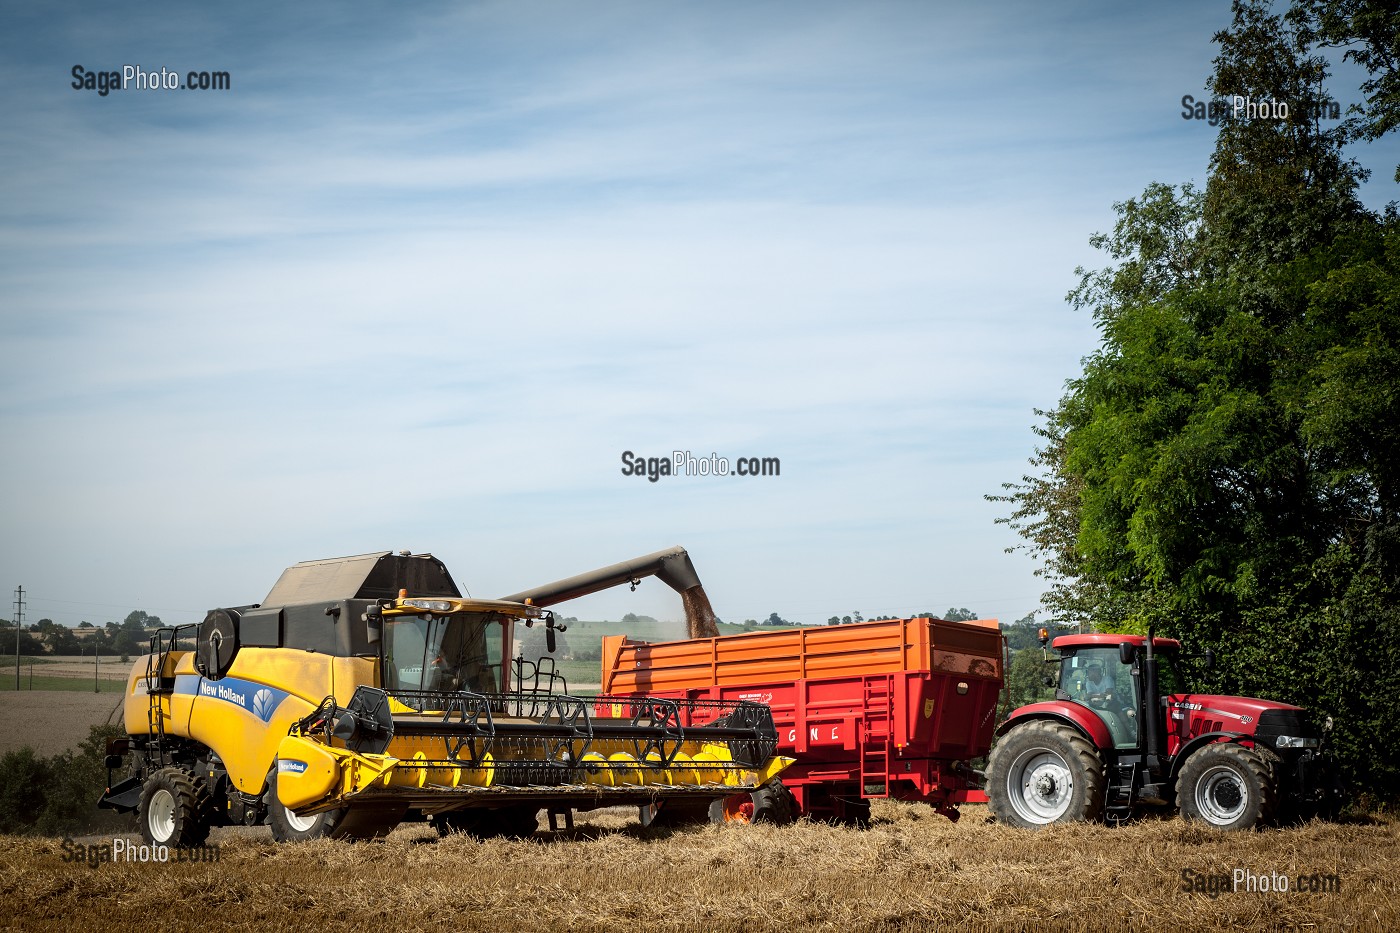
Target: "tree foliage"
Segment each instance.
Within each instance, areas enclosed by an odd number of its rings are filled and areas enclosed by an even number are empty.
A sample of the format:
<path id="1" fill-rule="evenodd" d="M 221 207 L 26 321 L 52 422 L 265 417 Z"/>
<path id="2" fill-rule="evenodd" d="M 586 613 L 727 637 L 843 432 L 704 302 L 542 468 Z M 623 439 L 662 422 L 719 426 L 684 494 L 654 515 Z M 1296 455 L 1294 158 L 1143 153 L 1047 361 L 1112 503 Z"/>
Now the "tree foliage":
<path id="1" fill-rule="evenodd" d="M 1288 119 L 1225 118 L 1205 189 L 1157 184 L 1119 205 L 1114 230 L 1091 240 L 1112 260 L 1106 268 L 1081 275 L 1069 302 L 1092 315 L 1102 339 L 1055 409 L 1042 413 L 1034 470 L 993 498 L 1010 507 L 1005 521 L 1020 533 L 1052 586 L 1044 601 L 1053 621 L 1086 621 L 1103 630 L 1143 632 L 1149 625 L 1221 657 L 1209 687 L 1306 705 L 1337 721 L 1337 745 L 1355 779 L 1374 788 L 1400 787 L 1400 728 L 1390 711 L 1400 699 L 1400 512 L 1400 216 L 1365 211 L 1355 197 L 1366 170 L 1343 158 L 1341 146 L 1361 132 L 1356 123 L 1325 127 L 1315 115 L 1329 100 L 1319 42 L 1338 42 L 1340 23 L 1376 24 L 1369 3 L 1302 3 L 1282 18 L 1259 2 L 1235 2 L 1233 26 L 1220 34 L 1210 89 L 1216 96 L 1288 101 Z M 1393 128 L 1394 14 L 1386 41 L 1377 25 L 1359 41 L 1371 69 L 1368 133 Z"/>

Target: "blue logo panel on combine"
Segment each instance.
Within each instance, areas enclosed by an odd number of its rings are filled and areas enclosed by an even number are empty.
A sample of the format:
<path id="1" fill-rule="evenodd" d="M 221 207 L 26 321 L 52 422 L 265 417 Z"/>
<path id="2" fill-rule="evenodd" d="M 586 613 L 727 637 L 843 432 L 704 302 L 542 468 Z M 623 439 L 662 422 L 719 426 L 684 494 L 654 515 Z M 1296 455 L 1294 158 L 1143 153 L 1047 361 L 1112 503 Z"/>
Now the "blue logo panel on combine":
<path id="1" fill-rule="evenodd" d="M 195 676 L 186 675 L 177 678 L 176 692 L 194 694 L 231 703 L 256 716 L 264 722 L 268 722 L 280 704 L 289 694 L 285 691 L 236 678 L 227 677 L 217 681 L 211 681 Z"/>

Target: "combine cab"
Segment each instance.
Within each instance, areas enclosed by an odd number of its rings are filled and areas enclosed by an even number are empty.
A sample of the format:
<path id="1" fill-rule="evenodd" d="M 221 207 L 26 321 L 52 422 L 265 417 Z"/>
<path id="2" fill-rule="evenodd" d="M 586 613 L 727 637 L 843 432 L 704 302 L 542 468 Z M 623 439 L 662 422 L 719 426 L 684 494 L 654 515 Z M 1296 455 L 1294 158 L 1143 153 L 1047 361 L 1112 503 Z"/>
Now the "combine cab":
<path id="1" fill-rule="evenodd" d="M 778 738 L 768 709 L 761 704 L 643 697 L 569 697 L 556 674 L 511 661 L 514 622 L 546 626 L 550 641 L 557 627 L 552 613 L 527 601 L 463 599 L 444 566 L 432 556 L 384 553 L 298 564 L 286 571 L 262 604 L 211 611 L 200 624 L 161 630 L 129 677 L 125 707 L 127 736 L 109 746 L 108 769 L 126 767 L 126 778 L 111 784 L 98 806 L 138 814 L 143 836 L 153 845 L 199 845 L 213 825 L 268 823 L 278 841 L 331 837 L 364 838 L 382 835 L 404 820 L 429 820 L 440 830 L 518 836 L 533 833 L 540 809 L 571 820 L 573 811 L 623 804 L 644 807 L 675 799 L 693 807 L 771 782 L 788 761 L 774 756 Z"/>

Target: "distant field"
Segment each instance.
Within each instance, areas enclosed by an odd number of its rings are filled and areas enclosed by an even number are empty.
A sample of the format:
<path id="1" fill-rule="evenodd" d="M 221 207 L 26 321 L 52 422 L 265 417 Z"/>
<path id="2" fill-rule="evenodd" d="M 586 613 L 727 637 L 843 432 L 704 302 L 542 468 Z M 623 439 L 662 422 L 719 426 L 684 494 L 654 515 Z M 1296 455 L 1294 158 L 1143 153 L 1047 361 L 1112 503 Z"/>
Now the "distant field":
<path id="1" fill-rule="evenodd" d="M 101 929 L 138 924 L 145 930 L 310 928 L 342 931 L 465 929 L 553 931 L 706 931 L 992 929 L 1231 931 L 1400 929 L 1400 825 L 1388 820 L 1362 825 L 1311 824 L 1297 828 L 1228 834 L 1175 820 L 1145 820 L 1119 828 L 1080 824 L 1029 832 L 989 823 L 982 807 L 965 807 L 963 820 L 952 824 L 925 806 L 876 801 L 869 831 L 804 822 L 789 826 L 698 826 L 675 831 L 643 829 L 628 811 L 607 810 L 581 818 L 573 831 L 540 832 L 531 841 L 479 840 L 459 835 L 441 841 L 422 824 L 403 826 L 381 842 L 277 845 L 264 829 L 215 830 L 219 861 L 82 865 L 62 860 L 72 850 L 56 839 L 0 837 L 0 926 L 13 929 Z M 1288 891 L 1232 890 L 1228 883 L 1237 871 L 1287 880 Z"/>
<path id="2" fill-rule="evenodd" d="M 626 635 L 638 640 L 653 641 L 672 641 L 686 638 L 685 623 L 678 621 L 660 621 L 652 619 L 643 619 L 633 623 L 618 621 L 581 621 L 567 623 L 566 635 L 569 647 L 575 653 L 597 654 L 600 650 L 602 637 L 609 635 Z M 556 666 L 566 679 L 570 690 L 574 691 L 577 686 L 590 687 L 598 685 L 601 679 L 601 660 L 556 659 Z M 776 631 L 781 629 L 765 627 L 745 629 L 743 625 L 721 623 L 717 626 L 721 635 L 741 634 L 747 631 Z M 527 630 L 518 628 L 516 638 L 520 639 Z"/>
<path id="3" fill-rule="evenodd" d="M 51 676 L 36 674 L 32 676 L 25 670 L 20 681 L 19 691 L 54 691 L 95 692 L 93 675 Z M 98 679 L 97 686 L 102 693 L 121 693 L 126 685 L 124 678 L 109 678 L 104 676 Z M 0 691 L 15 691 L 16 687 L 13 671 L 6 675 L 0 675 Z"/>
<path id="4" fill-rule="evenodd" d="M 122 724 L 121 695 L 111 692 L 93 693 L 90 680 L 86 690 L 11 690 L 0 692 L 0 717 L 8 726 L 0 730 L 0 755 L 27 745 L 46 757 L 71 749 L 89 737 L 90 726 L 109 723 Z"/>

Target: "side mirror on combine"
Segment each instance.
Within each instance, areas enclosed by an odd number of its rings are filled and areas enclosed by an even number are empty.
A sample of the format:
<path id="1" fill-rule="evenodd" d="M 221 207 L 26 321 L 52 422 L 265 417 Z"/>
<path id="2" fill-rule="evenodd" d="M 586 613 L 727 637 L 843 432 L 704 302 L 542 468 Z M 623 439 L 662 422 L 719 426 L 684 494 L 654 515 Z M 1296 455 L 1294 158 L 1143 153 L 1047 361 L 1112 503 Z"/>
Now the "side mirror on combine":
<path id="1" fill-rule="evenodd" d="M 1126 666 L 1131 665 L 1134 659 L 1135 653 L 1135 646 L 1131 643 L 1123 642 L 1118 644 L 1119 659 L 1122 664 Z"/>
<path id="2" fill-rule="evenodd" d="M 375 645 L 381 641 L 383 626 L 383 617 L 381 608 L 377 605 L 368 608 L 362 617 L 366 625 L 367 642 Z"/>

